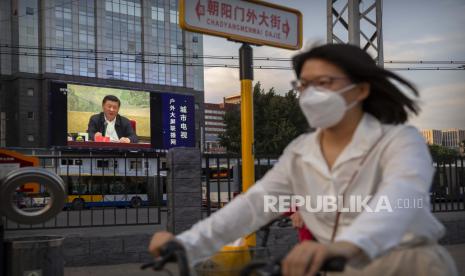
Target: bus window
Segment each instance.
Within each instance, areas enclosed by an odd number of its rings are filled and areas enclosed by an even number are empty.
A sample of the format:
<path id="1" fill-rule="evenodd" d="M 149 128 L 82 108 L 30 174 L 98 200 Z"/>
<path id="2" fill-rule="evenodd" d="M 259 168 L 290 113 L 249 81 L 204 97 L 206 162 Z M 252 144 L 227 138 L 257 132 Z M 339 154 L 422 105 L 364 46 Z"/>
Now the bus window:
<path id="1" fill-rule="evenodd" d="M 124 184 L 123 183 L 119 181 L 115 181 L 108 186 L 110 186 L 109 190 L 109 194 L 124 194 L 125 190 L 124 188 Z"/>

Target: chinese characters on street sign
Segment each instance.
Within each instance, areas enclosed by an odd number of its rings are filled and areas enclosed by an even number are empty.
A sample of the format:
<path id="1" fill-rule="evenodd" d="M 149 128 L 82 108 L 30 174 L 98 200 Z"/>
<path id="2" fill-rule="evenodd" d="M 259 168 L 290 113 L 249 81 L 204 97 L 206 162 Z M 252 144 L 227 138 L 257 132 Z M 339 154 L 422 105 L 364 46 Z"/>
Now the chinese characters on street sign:
<path id="1" fill-rule="evenodd" d="M 233 40 L 259 45 L 265 45 L 289 49 L 300 49 L 302 44 L 302 16 L 299 11 L 285 7 L 263 2 L 232 0 L 180 0 L 180 22 L 181 28 L 191 31 L 224 37 Z"/>

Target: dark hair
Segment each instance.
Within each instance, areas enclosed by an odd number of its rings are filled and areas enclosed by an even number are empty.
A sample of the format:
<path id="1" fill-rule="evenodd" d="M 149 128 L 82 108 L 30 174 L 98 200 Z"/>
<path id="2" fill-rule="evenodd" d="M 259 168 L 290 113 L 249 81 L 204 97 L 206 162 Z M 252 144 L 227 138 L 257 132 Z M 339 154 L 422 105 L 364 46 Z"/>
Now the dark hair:
<path id="1" fill-rule="evenodd" d="M 353 83 L 360 83 L 365 82 L 370 84 L 370 94 L 363 102 L 362 107 L 364 111 L 371 114 L 383 123 L 392 124 L 399 124 L 407 121 L 409 111 L 417 115 L 420 110 L 416 102 L 408 97 L 393 83 L 389 80 L 395 80 L 412 91 L 416 97 L 419 93 L 415 86 L 395 73 L 389 71 L 377 66 L 374 60 L 364 51 L 357 46 L 346 44 L 326 44 L 326 45 L 315 47 L 292 58 L 293 67 L 297 76 L 299 77 L 303 66 L 306 61 L 312 59 L 321 59 L 337 66 L 348 76 Z"/>
<path id="2" fill-rule="evenodd" d="M 120 105 L 121 107 L 121 103 L 119 99 L 117 99 L 119 98 L 113 95 L 107 95 L 103 98 L 102 105 L 104 105 L 106 101 L 110 101 L 117 102 L 119 107 Z"/>

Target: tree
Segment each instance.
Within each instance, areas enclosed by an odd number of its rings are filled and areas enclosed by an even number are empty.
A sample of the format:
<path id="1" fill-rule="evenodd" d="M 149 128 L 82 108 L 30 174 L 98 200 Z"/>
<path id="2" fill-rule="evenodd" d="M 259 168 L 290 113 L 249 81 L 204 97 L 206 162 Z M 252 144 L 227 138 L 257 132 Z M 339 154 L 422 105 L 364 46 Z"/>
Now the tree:
<path id="1" fill-rule="evenodd" d="M 219 135 L 221 145 L 226 148 L 228 152 L 239 153 L 241 150 L 241 137 L 240 114 L 240 107 L 238 104 L 237 107 L 226 111 L 224 118 L 224 121 L 226 125 L 226 131 Z"/>
<path id="2" fill-rule="evenodd" d="M 309 126 L 300 110 L 297 95 L 292 89 L 283 96 L 276 93 L 274 88 L 269 89 L 268 92 L 261 88 L 261 83 L 257 82 L 254 87 L 253 91 L 254 111 L 254 124 L 255 150 L 257 154 L 279 155 L 290 142 L 299 135 L 309 130 Z M 240 109 L 239 106 L 226 111 L 225 117 L 226 131 L 220 137 L 220 141 L 221 145 L 227 148 L 228 152 L 240 153 L 241 147 L 241 142 Z"/>
<path id="3" fill-rule="evenodd" d="M 429 145 L 429 147 L 433 160 L 437 161 L 442 160 L 447 160 L 458 155 L 458 153 L 456 150 L 452 149 L 439 145 Z"/>

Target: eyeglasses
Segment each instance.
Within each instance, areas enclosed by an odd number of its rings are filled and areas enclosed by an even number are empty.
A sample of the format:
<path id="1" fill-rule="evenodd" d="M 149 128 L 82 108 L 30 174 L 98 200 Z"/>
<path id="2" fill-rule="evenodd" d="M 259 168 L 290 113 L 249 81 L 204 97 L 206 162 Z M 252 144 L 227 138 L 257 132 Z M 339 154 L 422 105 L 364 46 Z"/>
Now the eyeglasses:
<path id="1" fill-rule="evenodd" d="M 303 80 L 301 79 L 295 80 L 291 82 L 292 88 L 296 91 L 301 92 L 303 91 L 310 86 L 329 89 L 335 81 L 340 80 L 348 79 L 347 77 L 337 76 L 322 76 L 315 78 L 312 80 Z"/>

